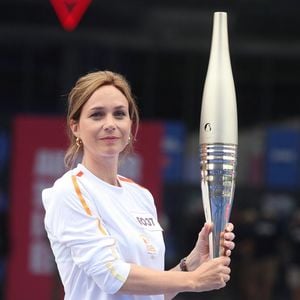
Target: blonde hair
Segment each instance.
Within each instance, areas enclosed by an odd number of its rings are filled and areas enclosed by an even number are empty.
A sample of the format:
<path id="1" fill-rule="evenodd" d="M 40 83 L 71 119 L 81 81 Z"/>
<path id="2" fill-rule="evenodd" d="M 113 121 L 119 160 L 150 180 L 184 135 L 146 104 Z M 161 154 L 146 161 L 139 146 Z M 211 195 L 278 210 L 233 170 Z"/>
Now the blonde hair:
<path id="1" fill-rule="evenodd" d="M 78 156 L 83 154 L 83 147 L 78 147 L 76 143 L 76 138 L 72 132 L 70 126 L 72 122 L 79 122 L 82 109 L 85 104 L 96 90 L 105 85 L 112 85 L 122 92 L 128 101 L 129 109 L 129 116 L 132 122 L 134 133 L 131 138 L 129 143 L 122 152 L 124 153 L 128 153 L 132 151 L 133 147 L 133 142 L 135 139 L 138 131 L 139 119 L 138 109 L 130 88 L 128 81 L 120 74 L 109 71 L 99 71 L 90 73 L 79 78 L 72 90 L 70 92 L 68 98 L 67 127 L 67 132 L 70 143 L 65 155 L 64 161 L 67 168 L 72 168 Z"/>

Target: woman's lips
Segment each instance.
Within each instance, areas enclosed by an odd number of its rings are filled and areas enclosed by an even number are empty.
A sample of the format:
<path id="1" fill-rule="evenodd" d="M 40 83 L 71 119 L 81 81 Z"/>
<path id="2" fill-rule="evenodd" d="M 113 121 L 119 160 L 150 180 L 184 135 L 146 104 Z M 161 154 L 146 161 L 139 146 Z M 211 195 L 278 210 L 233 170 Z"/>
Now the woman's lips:
<path id="1" fill-rule="evenodd" d="M 100 140 L 104 140 L 111 141 L 119 139 L 118 137 L 112 136 L 106 136 L 108 137 L 104 137 L 100 138 Z"/>

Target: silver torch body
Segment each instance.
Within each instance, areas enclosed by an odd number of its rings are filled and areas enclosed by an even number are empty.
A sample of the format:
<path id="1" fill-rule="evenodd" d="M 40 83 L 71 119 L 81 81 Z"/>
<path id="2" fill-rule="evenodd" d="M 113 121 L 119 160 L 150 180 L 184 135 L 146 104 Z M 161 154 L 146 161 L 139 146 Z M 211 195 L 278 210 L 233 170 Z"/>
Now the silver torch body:
<path id="1" fill-rule="evenodd" d="M 234 194 L 236 173 L 237 156 L 238 134 L 236 96 L 234 82 L 231 65 L 228 39 L 227 12 L 215 12 L 213 20 L 213 30 L 209 61 L 203 92 L 200 123 L 200 150 L 201 178 L 202 200 L 206 221 L 213 223 L 213 230 L 209 237 L 210 256 L 213 258 L 221 255 L 221 237 L 230 216 Z"/>

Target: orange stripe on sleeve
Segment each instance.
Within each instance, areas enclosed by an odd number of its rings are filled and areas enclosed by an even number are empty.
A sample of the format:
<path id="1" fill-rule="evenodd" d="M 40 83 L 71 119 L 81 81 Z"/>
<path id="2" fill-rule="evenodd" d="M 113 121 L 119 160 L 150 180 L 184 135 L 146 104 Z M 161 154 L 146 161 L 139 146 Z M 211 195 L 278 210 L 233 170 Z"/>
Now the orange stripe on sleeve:
<path id="1" fill-rule="evenodd" d="M 81 177 L 83 174 L 82 170 L 81 172 L 80 170 L 76 175 L 77 177 Z"/>
<path id="2" fill-rule="evenodd" d="M 98 227 L 101 232 L 103 235 L 107 235 L 107 233 L 105 229 L 102 225 L 100 220 L 98 219 L 97 218 L 98 223 Z"/>
<path id="3" fill-rule="evenodd" d="M 146 189 L 146 188 L 137 183 L 131 179 L 129 178 L 127 178 L 123 176 L 118 176 L 118 179 L 121 181 L 131 183 L 136 185 L 144 189 Z"/>
<path id="4" fill-rule="evenodd" d="M 134 181 L 128 178 L 124 177 L 118 176 L 118 179 L 121 181 L 133 183 L 136 183 Z"/>
<path id="5" fill-rule="evenodd" d="M 72 176 L 72 181 L 77 195 L 84 209 L 88 215 L 92 216 L 92 214 L 89 207 L 88 206 L 80 190 L 80 187 L 79 186 L 75 175 Z"/>
<path id="6" fill-rule="evenodd" d="M 72 181 L 77 195 L 84 209 L 88 215 L 92 216 L 92 215 L 91 211 L 86 202 L 82 194 L 75 175 L 72 176 Z M 121 274 L 118 273 L 113 264 L 113 262 L 108 262 L 107 264 L 106 262 L 106 267 L 112 275 L 114 277 L 118 280 L 122 282 L 125 282 L 126 278 Z M 101 222 L 99 218 L 97 218 L 98 226 L 99 229 L 102 234 L 107 236 L 108 234 L 104 227 L 103 227 Z M 120 257 L 119 256 L 114 246 L 109 247 L 111 248 L 112 254 L 115 260 L 116 260 Z M 84 173 L 80 172 L 76 175 L 78 176 L 82 176 L 83 174 Z"/>
<path id="7" fill-rule="evenodd" d="M 82 194 L 79 186 L 75 175 L 72 176 L 72 181 L 77 195 L 86 213 L 90 216 L 92 216 L 92 215 L 91 211 L 86 202 Z M 102 225 L 101 221 L 98 219 L 97 218 L 98 223 L 98 227 L 101 232 L 103 235 L 107 235 L 107 233 L 105 229 Z M 82 174 L 78 175 L 81 176 Z"/>

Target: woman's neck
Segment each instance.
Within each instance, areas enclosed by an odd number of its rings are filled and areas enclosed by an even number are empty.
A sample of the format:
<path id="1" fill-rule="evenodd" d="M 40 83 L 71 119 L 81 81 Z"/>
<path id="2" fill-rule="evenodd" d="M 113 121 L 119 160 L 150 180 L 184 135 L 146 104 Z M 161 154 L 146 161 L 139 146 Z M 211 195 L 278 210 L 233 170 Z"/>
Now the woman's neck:
<path id="1" fill-rule="evenodd" d="M 96 160 L 98 161 L 88 159 L 83 157 L 82 162 L 83 165 L 91 172 L 100 179 L 112 185 L 116 186 L 120 186 L 119 182 L 117 178 L 118 164 L 118 159 L 114 158 L 105 158 L 101 160 Z"/>

